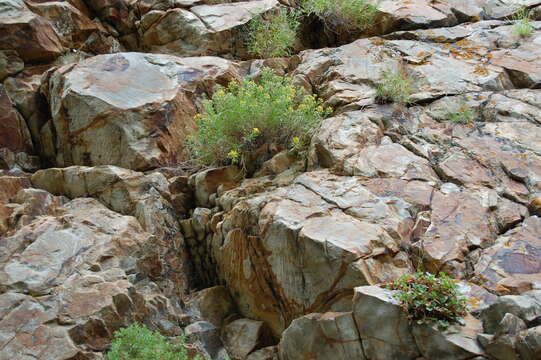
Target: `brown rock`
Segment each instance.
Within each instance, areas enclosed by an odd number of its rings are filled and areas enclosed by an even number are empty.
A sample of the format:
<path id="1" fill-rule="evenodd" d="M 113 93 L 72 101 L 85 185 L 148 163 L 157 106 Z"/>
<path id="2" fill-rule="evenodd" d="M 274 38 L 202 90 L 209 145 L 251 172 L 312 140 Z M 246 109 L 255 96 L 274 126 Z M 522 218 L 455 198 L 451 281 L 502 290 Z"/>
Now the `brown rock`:
<path id="1" fill-rule="evenodd" d="M 222 327 L 225 318 L 233 313 L 235 308 L 234 304 L 227 288 L 223 286 L 217 286 L 209 288 L 197 292 L 193 296 L 186 304 L 202 319 L 209 322 L 218 328 Z"/>
<path id="2" fill-rule="evenodd" d="M 243 360 L 252 352 L 266 346 L 271 345 L 272 341 L 270 332 L 264 323 L 260 321 L 256 321 L 248 319 L 238 319 L 225 326 L 223 330 L 223 338 L 225 346 L 232 358 L 236 360 Z"/>
<path id="3" fill-rule="evenodd" d="M 4 80 L 8 76 L 15 74 L 24 69 L 24 62 L 20 59 L 16 51 L 10 50 L 2 50 L 0 53 L 0 82 Z"/>
<path id="4" fill-rule="evenodd" d="M 42 17 L 31 12 L 22 0 L 1 0 L 0 5 L 3 9 L 0 15 L 0 48 L 10 50 L 15 50 L 24 62 L 45 61 L 54 59 L 64 51 L 60 40 L 51 23 Z"/>
<path id="5" fill-rule="evenodd" d="M 7 148 L 16 153 L 22 152 L 33 153 L 33 148 L 32 142 L 27 125 L 24 119 L 13 105 L 11 99 L 9 98 L 3 85 L 0 84 L 0 107 L 2 111 L 0 114 L 0 148 Z"/>
<path id="6" fill-rule="evenodd" d="M 318 314 L 316 313 L 307 315 L 294 320 L 291 324 L 282 334 L 282 338 L 279 345 L 279 350 L 280 358 L 284 360 L 307 359 L 321 360 L 328 359 L 356 359 L 361 360 L 365 359 L 361 342 L 357 328 L 351 312 L 341 313 L 330 313 Z"/>
<path id="7" fill-rule="evenodd" d="M 522 224 L 499 237 L 494 245 L 484 250 L 478 262 L 475 266 L 475 282 L 481 284 L 496 293 L 504 295 L 511 294 L 519 294 L 530 290 L 538 283 L 541 272 L 541 245 L 540 241 L 541 221 L 539 217 L 533 216 L 524 220 Z"/>
<path id="8" fill-rule="evenodd" d="M 195 131 L 195 123 L 193 117 L 197 111 L 194 97 L 202 92 L 210 92 L 216 83 L 224 84 L 237 76 L 233 63 L 217 58 L 179 58 L 163 55 L 152 55 L 137 53 L 121 53 L 113 55 L 96 56 L 76 65 L 69 65 L 61 68 L 52 74 L 48 82 L 48 94 L 53 118 L 48 131 L 42 130 L 42 143 L 53 143 L 54 149 L 47 149 L 46 154 L 57 166 L 82 165 L 115 165 L 138 170 L 142 170 L 177 162 L 185 158 L 183 151 L 184 138 Z"/>

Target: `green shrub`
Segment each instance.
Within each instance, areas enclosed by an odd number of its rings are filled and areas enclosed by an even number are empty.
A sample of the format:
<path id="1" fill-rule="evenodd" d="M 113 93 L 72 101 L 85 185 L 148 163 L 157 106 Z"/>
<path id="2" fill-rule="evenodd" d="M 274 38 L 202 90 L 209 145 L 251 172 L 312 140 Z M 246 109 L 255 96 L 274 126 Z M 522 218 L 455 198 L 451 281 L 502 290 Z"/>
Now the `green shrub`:
<path id="1" fill-rule="evenodd" d="M 172 345 L 165 337 L 158 333 L 150 330 L 144 326 L 137 324 L 133 325 L 115 332 L 115 336 L 110 350 L 106 355 L 105 360 L 189 360 L 187 350 L 181 345 Z M 197 360 L 202 360 L 199 356 Z"/>
<path id="2" fill-rule="evenodd" d="M 476 118 L 476 114 L 474 110 L 465 103 L 460 103 L 456 111 L 447 113 L 447 120 L 457 123 L 464 124 L 473 122 Z"/>
<path id="3" fill-rule="evenodd" d="M 444 273 L 440 273 L 438 277 L 430 273 L 418 272 L 412 275 L 405 275 L 390 283 L 386 287 L 392 290 L 397 290 L 395 295 L 396 299 L 400 301 L 404 311 L 408 313 L 408 318 L 415 320 L 418 324 L 429 323 L 436 323 L 442 327 L 447 327 L 452 323 L 460 321 L 466 310 L 466 300 L 458 291 L 456 282 Z"/>
<path id="4" fill-rule="evenodd" d="M 401 69 L 398 71 L 387 70 L 383 72 L 382 81 L 376 85 L 377 90 L 376 97 L 385 102 L 392 102 L 406 104 L 411 102 L 410 97 L 414 90 L 413 80 L 409 77 L 405 71 Z"/>
<path id="5" fill-rule="evenodd" d="M 304 0 L 302 7 L 306 13 L 313 14 L 321 19 L 325 23 L 327 27 L 334 30 L 342 29 L 352 29 L 360 31 L 365 30 L 374 24 L 378 10 L 378 2 L 370 0 Z"/>
<path id="6" fill-rule="evenodd" d="M 259 16 L 250 21 L 248 25 L 248 40 L 247 44 L 249 53 L 265 58 L 274 57 L 286 56 L 291 54 L 291 49 L 295 42 L 297 34 L 297 30 L 300 25 L 297 12 L 282 9 L 272 14 L 266 16 L 268 17 Z"/>
<path id="7" fill-rule="evenodd" d="M 301 148 L 308 144 L 314 129 L 319 125 L 321 120 L 330 113 L 330 109 L 322 108 L 321 101 L 312 95 L 304 95 L 303 90 L 293 85 L 290 78 L 278 76 L 268 69 L 264 69 L 258 82 L 246 79 L 240 82 L 231 82 L 227 88 L 219 88 L 210 100 L 203 103 L 204 112 L 195 116 L 199 132 L 188 138 L 188 146 L 193 158 L 204 164 L 214 164 L 241 163 L 245 155 L 258 149 L 265 144 L 272 144 L 279 148 Z"/>
<path id="8" fill-rule="evenodd" d="M 517 11 L 513 18 L 516 22 L 513 28 L 513 33 L 521 37 L 529 37 L 533 35 L 535 29 L 534 28 L 530 21 L 530 10 L 524 7 Z"/>

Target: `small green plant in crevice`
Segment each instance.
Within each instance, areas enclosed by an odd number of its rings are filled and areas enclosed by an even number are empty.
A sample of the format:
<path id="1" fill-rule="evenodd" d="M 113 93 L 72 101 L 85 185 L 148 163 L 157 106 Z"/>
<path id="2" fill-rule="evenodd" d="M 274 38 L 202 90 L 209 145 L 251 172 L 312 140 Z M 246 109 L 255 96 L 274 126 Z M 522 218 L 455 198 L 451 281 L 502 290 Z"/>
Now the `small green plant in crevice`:
<path id="1" fill-rule="evenodd" d="M 410 97 L 414 90 L 414 82 L 403 68 L 397 71 L 389 70 L 383 71 L 382 80 L 376 86 L 376 98 L 381 102 L 391 102 L 403 104 L 411 103 Z"/>
<path id="2" fill-rule="evenodd" d="M 248 27 L 248 38 L 247 45 L 249 53 L 265 58 L 286 56 L 291 55 L 291 48 L 293 47 L 297 37 L 297 31 L 300 25 L 298 12 L 285 9 L 281 9 L 277 11 L 265 16 L 260 15 L 249 22 Z"/>
<path id="3" fill-rule="evenodd" d="M 157 332 L 152 331 L 140 324 L 132 324 L 131 326 L 116 331 L 111 348 L 105 357 L 105 360 L 186 360 L 190 359 L 187 351 L 182 344 L 178 345 L 173 345 L 162 335 Z M 200 356 L 196 356 L 192 360 L 203 360 Z"/>
<path id="4" fill-rule="evenodd" d="M 199 131 L 187 140 L 188 147 L 194 160 L 205 165 L 243 164 L 245 156 L 267 146 L 278 149 L 302 150 L 309 142 L 312 134 L 323 118 L 329 115 L 332 109 L 322 107 L 322 101 L 313 95 L 306 95 L 303 89 L 293 85 L 290 78 L 276 75 L 272 70 L 264 68 L 258 81 L 247 79 L 232 82 L 225 88 L 218 88 L 211 100 L 203 102 L 203 113 L 195 116 Z"/>
<path id="5" fill-rule="evenodd" d="M 531 16 L 530 10 L 525 7 L 523 7 L 517 11 L 513 17 L 513 20 L 515 20 L 515 24 L 513 27 L 513 33 L 518 36 L 523 37 L 528 37 L 532 36 L 535 30 L 531 22 L 530 16 Z"/>
<path id="6" fill-rule="evenodd" d="M 446 119 L 452 122 L 460 124 L 465 124 L 473 122 L 476 118 L 476 114 L 475 110 L 468 106 L 465 102 L 461 102 L 456 110 L 457 111 L 447 113 Z"/>
<path id="7" fill-rule="evenodd" d="M 305 0 L 301 3 L 304 13 L 312 14 L 320 18 L 327 27 L 332 30 L 345 29 L 349 29 L 359 31 L 363 31 L 374 25 L 378 11 L 379 0 Z"/>
<path id="8" fill-rule="evenodd" d="M 466 300 L 459 292 L 456 282 L 444 273 L 440 272 L 439 276 L 425 272 L 417 272 L 414 274 L 405 275 L 385 285 L 385 287 L 392 290 L 396 290 L 395 298 L 400 301 L 402 307 L 407 314 L 408 318 L 415 321 L 419 324 L 428 324 L 435 323 L 439 326 L 445 328 L 453 323 L 460 322 L 461 318 L 465 315 L 467 307 Z"/>

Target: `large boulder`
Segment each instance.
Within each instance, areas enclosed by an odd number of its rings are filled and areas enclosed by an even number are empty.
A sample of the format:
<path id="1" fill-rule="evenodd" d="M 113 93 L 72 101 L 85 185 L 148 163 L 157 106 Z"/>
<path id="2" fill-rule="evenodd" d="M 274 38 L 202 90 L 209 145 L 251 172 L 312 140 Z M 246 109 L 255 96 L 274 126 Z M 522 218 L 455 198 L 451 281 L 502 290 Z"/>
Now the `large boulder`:
<path id="1" fill-rule="evenodd" d="M 67 65 L 52 73 L 45 88 L 51 107 L 52 121 L 41 130 L 41 138 L 47 156 L 58 166 L 81 165 L 114 165 L 136 170 L 142 170 L 179 162 L 184 159 L 183 142 L 186 137 L 195 131 L 196 97 L 206 92 L 210 93 L 215 84 L 226 84 L 237 77 L 236 66 L 224 59 L 207 57 L 193 58 L 180 58 L 164 55 L 153 55 L 138 53 L 118 53 L 120 54 L 96 56 L 76 65 Z"/>
<path id="2" fill-rule="evenodd" d="M 342 313 L 334 313 L 330 312 L 321 314 L 316 313 L 307 315 L 294 320 L 291 324 L 282 334 L 282 338 L 279 347 L 280 358 L 284 360 L 303 360 L 312 359 L 316 360 L 333 359 L 355 359 L 362 360 L 366 359 L 360 340 L 358 331 L 351 312 Z"/>
<path id="3" fill-rule="evenodd" d="M 23 0 L 2 0 L 0 3 L 0 48 L 4 50 L 15 50 L 24 62 L 31 62 L 52 60 L 60 55 L 64 50 L 60 39 L 51 23 L 43 17 L 35 14 L 28 8 Z"/>
<path id="4" fill-rule="evenodd" d="M 477 335 L 482 332 L 481 322 L 470 315 L 466 315 L 463 324 L 453 324 L 445 330 L 429 324 L 420 325 L 408 319 L 395 295 L 394 291 L 384 289 L 379 286 L 364 286 L 356 288 L 353 303 L 353 312 L 329 312 L 322 314 L 311 314 L 295 319 L 283 333 L 279 346 L 279 354 L 283 360 L 334 359 L 340 360 L 353 359 L 380 360 L 399 359 L 468 359 L 485 355 L 477 341 Z"/>
<path id="5" fill-rule="evenodd" d="M 361 179 L 331 175 L 325 170 L 302 175 L 289 186 L 252 195 L 250 191 L 266 186 L 259 181 L 247 181 L 235 189 L 226 191 L 216 201 L 226 212 L 197 208 L 192 218 L 182 226 L 194 258 L 206 253 L 212 258 L 199 268 L 203 279 L 214 280 L 207 275 L 214 273 L 228 285 L 242 315 L 266 321 L 277 336 L 295 318 L 310 312 L 345 311 L 351 308 L 352 289 L 356 286 L 386 281 L 413 270 L 401 243 L 408 244 L 413 223 L 409 211 L 414 211 L 414 206 L 393 196 L 378 196 L 362 185 Z"/>
<path id="6" fill-rule="evenodd" d="M 134 217 L 116 214 L 93 199 L 77 199 L 69 202 L 53 196 L 42 190 L 24 189 L 16 196 L 8 234 L 0 239 L 1 254 L 0 259 L 0 358 L 21 359 L 26 356 L 52 359 L 94 358 L 110 344 L 114 331 L 135 321 L 142 322 L 169 335 L 180 335 L 181 313 L 173 298 L 167 298 L 151 280 L 145 266 L 140 263 L 141 258 L 157 249 L 152 244 L 153 236 L 145 231 Z"/>

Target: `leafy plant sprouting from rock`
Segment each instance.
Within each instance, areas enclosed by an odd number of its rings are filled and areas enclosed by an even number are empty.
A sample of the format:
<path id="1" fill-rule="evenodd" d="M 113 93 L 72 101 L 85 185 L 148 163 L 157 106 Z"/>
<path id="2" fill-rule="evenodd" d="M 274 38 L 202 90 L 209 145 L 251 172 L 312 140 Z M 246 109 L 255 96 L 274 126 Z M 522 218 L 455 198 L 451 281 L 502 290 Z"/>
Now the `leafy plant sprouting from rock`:
<path id="1" fill-rule="evenodd" d="M 513 33 L 521 37 L 531 37 L 534 31 L 534 28 L 530 21 L 530 10 L 522 6 L 516 13 L 513 18 L 515 20 L 515 24 L 513 28 Z"/>
<path id="2" fill-rule="evenodd" d="M 297 30 L 300 24 L 298 18 L 298 12 L 285 9 L 281 9 L 271 14 L 266 16 L 261 15 L 251 20 L 248 26 L 248 40 L 247 44 L 249 53 L 265 58 L 274 57 L 286 56 L 291 54 L 291 49 L 296 40 L 297 34 Z"/>
<path id="3" fill-rule="evenodd" d="M 460 102 L 456 111 L 447 113 L 446 118 L 450 121 L 456 123 L 463 124 L 470 123 L 475 120 L 476 116 L 475 111 L 464 102 Z"/>
<path id="4" fill-rule="evenodd" d="M 440 326 L 445 328 L 451 324 L 459 321 L 466 312 L 466 300 L 458 291 L 456 282 L 445 274 L 440 272 L 439 276 L 429 273 L 421 272 L 417 272 L 412 275 L 405 275 L 397 279 L 386 285 L 387 289 L 396 290 L 395 298 L 399 300 L 404 310 L 410 319 L 415 320 L 418 324 L 431 323 L 436 323 Z"/>
<path id="5" fill-rule="evenodd" d="M 383 71 L 381 82 L 376 85 L 377 92 L 376 93 L 376 98 L 382 102 L 391 102 L 403 104 L 407 104 L 411 102 L 410 97 L 414 90 L 414 84 L 412 80 L 404 69 L 400 68 L 398 71 L 392 70 L 387 70 Z"/>
<path id="6" fill-rule="evenodd" d="M 361 31 L 365 30 L 374 24 L 378 10 L 378 5 L 379 1 L 373 0 L 303 0 L 302 7 L 306 13 L 313 14 L 321 19 L 330 30 L 347 29 Z"/>
<path id="7" fill-rule="evenodd" d="M 171 344 L 165 337 L 158 333 L 150 330 L 144 326 L 137 324 L 133 324 L 129 327 L 115 331 L 115 336 L 110 350 L 106 355 L 105 360 L 147 360 L 151 359 L 168 360 L 189 360 L 188 354 L 186 349 L 182 344 L 176 345 Z M 196 356 L 193 360 L 203 360 L 200 356 Z"/>
<path id="8" fill-rule="evenodd" d="M 248 79 L 239 82 L 233 81 L 225 88 L 218 88 L 211 99 L 203 103 L 204 112 L 195 116 L 199 132 L 188 138 L 188 146 L 194 159 L 204 164 L 212 164 L 243 163 L 244 156 L 266 146 L 282 149 L 291 148 L 298 149 L 308 144 L 313 131 L 330 112 L 330 108 L 324 108 L 319 100 L 313 95 L 306 95 L 302 89 L 293 85 L 290 78 L 278 76 L 272 70 L 265 68 L 258 82 Z"/>

